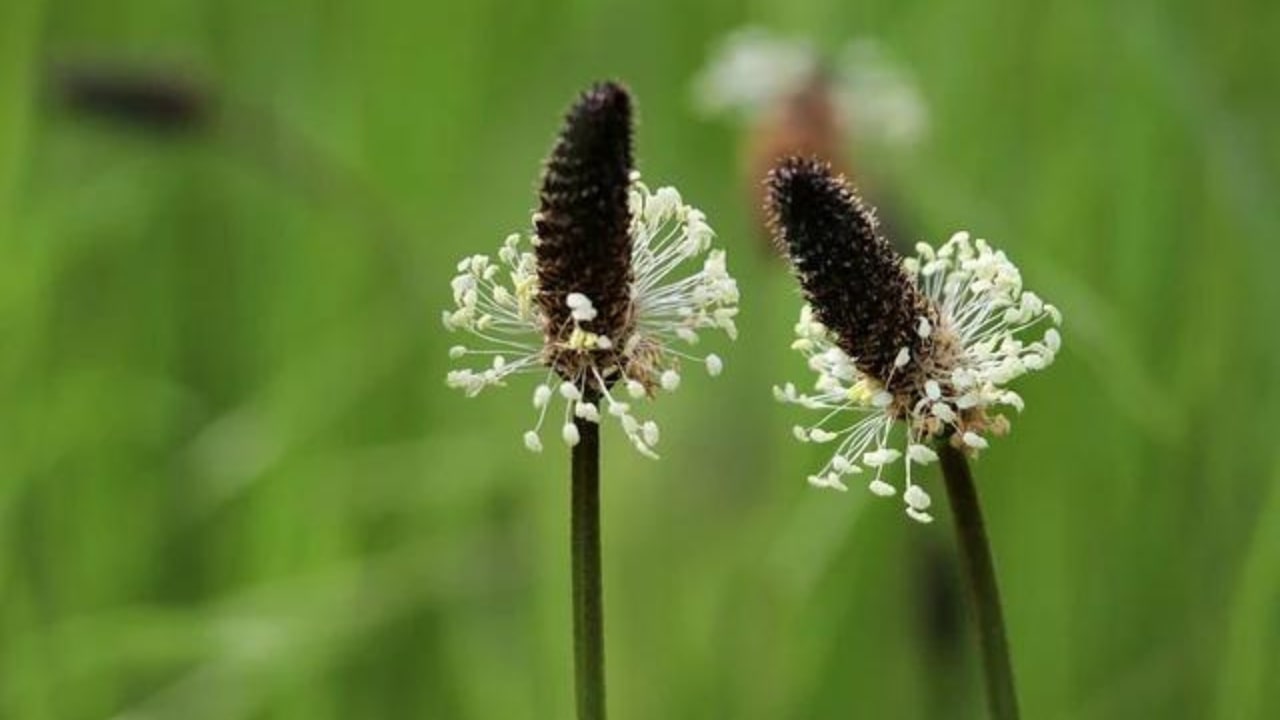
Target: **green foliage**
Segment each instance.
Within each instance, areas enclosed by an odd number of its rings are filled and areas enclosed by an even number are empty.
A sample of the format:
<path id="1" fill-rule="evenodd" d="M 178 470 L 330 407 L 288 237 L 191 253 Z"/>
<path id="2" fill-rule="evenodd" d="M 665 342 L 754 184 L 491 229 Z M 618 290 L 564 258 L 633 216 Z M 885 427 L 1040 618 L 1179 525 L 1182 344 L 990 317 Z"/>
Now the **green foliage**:
<path id="1" fill-rule="evenodd" d="M 803 479 L 819 458 L 790 439 L 793 410 L 773 404 L 768 387 L 803 372 L 788 344 L 798 300 L 784 269 L 760 250 L 739 171 L 741 129 L 695 118 L 688 83 L 717 37 L 747 22 L 810 35 L 825 46 L 874 33 L 914 69 L 931 110 L 931 137 L 919 149 L 863 161 L 931 241 L 964 226 L 1008 249 L 1032 288 L 1064 309 L 1064 351 L 1053 370 L 1023 379 L 1027 411 L 975 467 L 991 526 L 1025 712 L 1029 718 L 1267 718 L 1279 714 L 1280 490 L 1272 432 L 1280 397 L 1279 285 L 1269 273 L 1280 259 L 1280 108 L 1274 86 L 1280 6 L 1261 2 L 904 3 L 548 0 L 540 2 L 44 2 L 0 2 L 0 717 L 30 720 L 118 718 L 563 718 L 571 715 L 567 451 L 528 455 L 519 441 L 530 414 L 525 388 L 468 401 L 443 387 L 450 339 L 438 323 L 454 261 L 527 227 L 536 176 L 565 104 L 592 79 L 623 77 L 639 98 L 639 165 L 653 185 L 674 181 L 716 228 L 743 289 L 742 336 L 716 382 L 699 379 L 656 408 L 664 429 L 662 462 L 637 458 L 613 427 L 604 431 L 604 552 L 611 712 L 618 719 L 982 717 L 973 643 L 952 588 L 950 528 L 909 524 L 895 502 L 811 491 Z M 45 90 L 50 62 L 67 61 L 173 67 L 216 90 L 227 114 L 195 132 L 154 135 L 70 117 Z"/>

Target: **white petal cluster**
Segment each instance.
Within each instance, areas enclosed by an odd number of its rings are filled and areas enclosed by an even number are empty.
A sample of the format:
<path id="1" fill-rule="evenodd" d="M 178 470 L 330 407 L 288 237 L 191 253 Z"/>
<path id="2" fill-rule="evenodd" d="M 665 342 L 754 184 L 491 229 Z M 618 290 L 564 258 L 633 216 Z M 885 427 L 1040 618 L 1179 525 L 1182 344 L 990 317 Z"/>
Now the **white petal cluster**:
<path id="1" fill-rule="evenodd" d="M 711 116 L 733 112 L 751 115 L 804 83 L 818 68 L 818 53 L 808 41 L 780 36 L 760 27 L 745 27 L 734 30 L 722 39 L 693 85 L 693 99 L 702 113 Z"/>
<path id="2" fill-rule="evenodd" d="M 893 147 L 910 146 L 922 140 L 928 133 L 928 107 L 909 68 L 894 58 L 882 42 L 872 37 L 851 38 L 832 58 L 827 59 L 807 40 L 774 34 L 760 27 L 743 27 L 730 32 L 717 45 L 691 87 L 697 110 L 706 116 L 737 115 L 749 120 L 769 110 L 774 103 L 803 88 L 822 71 L 829 75 L 842 117 L 863 142 Z"/>
<path id="3" fill-rule="evenodd" d="M 851 126 L 863 141 L 870 141 L 893 147 L 916 145 L 928 135 L 929 118 L 928 107 L 909 67 L 897 61 L 883 44 L 872 38 L 860 38 L 849 42 L 842 49 L 837 63 L 842 81 L 837 97 L 846 118 L 851 118 Z"/>
<path id="4" fill-rule="evenodd" d="M 987 447 L 989 435 L 1008 432 L 1008 420 L 992 412 L 1004 406 L 1021 412 L 1023 399 L 1005 385 L 1023 374 L 1050 366 L 1061 346 L 1059 310 L 1023 288 L 1019 269 L 1002 253 L 960 231 L 937 249 L 923 243 L 916 246 L 917 255 L 903 259 L 903 267 L 938 310 L 937 322 L 921 316 L 915 328 L 920 337 L 941 341 L 944 333 L 955 354 L 945 363 L 919 363 L 925 370 L 910 398 L 895 398 L 876 380 L 862 374 L 806 306 L 802 308 L 793 347 L 805 355 L 816 376 L 813 392 L 802 393 L 791 383 L 773 389 L 776 399 L 824 413 L 814 425 L 796 427 L 793 434 L 803 442 L 832 443 L 836 448 L 826 467 L 808 479 L 814 486 L 844 490 L 847 475 L 870 474 L 869 490 L 880 496 L 894 495 L 898 489 L 883 479 L 884 470 L 902 460 L 905 468 L 903 497 L 909 517 L 929 523 L 930 497 L 911 477 L 913 465 L 929 465 L 938 459 L 929 443 L 951 435 L 972 454 Z M 900 368 L 910 360 L 907 347 L 899 354 Z M 904 433 L 893 432 L 901 419 Z"/>
<path id="5" fill-rule="evenodd" d="M 678 190 L 665 186 L 653 193 L 636 177 L 629 198 L 632 216 L 633 268 L 634 276 L 632 295 L 639 332 L 630 339 L 631 343 L 654 341 L 668 347 L 676 344 L 697 345 L 702 329 L 720 329 L 736 340 L 739 292 L 736 282 L 727 272 L 725 250 L 711 248 L 714 234 L 701 211 L 684 204 Z M 670 279 L 674 271 L 698 259 L 702 260 L 700 270 L 677 280 Z M 704 358 L 712 375 L 719 374 L 720 359 L 713 355 Z"/>
<path id="6" fill-rule="evenodd" d="M 524 434 L 524 445 L 534 453 L 542 450 L 541 432 L 556 397 L 563 401 L 560 438 L 571 447 L 581 441 L 574 419 L 598 423 L 602 417 L 615 418 L 638 451 L 653 458 L 661 433 L 654 421 L 643 421 L 633 414 L 632 404 L 661 390 L 671 392 L 680 386 L 683 360 L 704 366 L 710 376 L 720 375 L 724 362 L 715 354 L 700 355 L 684 349 L 698 344 L 704 330 L 719 330 L 736 339 L 739 292 L 735 281 L 727 272 L 724 250 L 712 248 L 714 233 L 699 210 L 685 204 L 678 191 L 667 186 L 651 192 L 635 174 L 630 191 L 634 324 L 626 338 L 611 338 L 580 327 L 598 315 L 591 297 L 572 291 L 565 298 L 575 328 L 553 349 L 582 353 L 581 370 L 575 378 L 560 379 L 548 365 L 550 354 L 542 310 L 537 302 L 538 281 L 534 251 L 535 237 L 508 236 L 496 261 L 483 254 L 459 262 L 452 284 L 454 307 L 442 313 L 446 330 L 472 334 L 473 343 L 451 347 L 450 357 L 457 360 L 483 359 L 478 363 L 448 373 L 447 384 L 472 396 L 518 373 L 542 374 L 542 381 L 535 387 L 531 401 L 539 416 L 533 429 Z M 595 358 L 610 356 L 595 351 L 613 349 L 617 364 L 602 366 Z M 587 401 L 588 386 L 603 389 L 598 404 Z"/>
<path id="7" fill-rule="evenodd" d="M 450 350 L 451 359 L 485 358 L 486 366 L 450 371 L 446 379 L 449 386 L 464 390 L 468 396 L 474 396 L 488 386 L 501 385 L 507 377 L 515 373 L 539 370 L 542 366 L 541 314 L 536 302 L 537 278 L 534 255 L 531 250 L 521 249 L 521 236 L 514 234 L 507 237 L 495 263 L 488 255 L 476 255 L 463 260 L 457 264 L 458 275 L 451 280 L 454 308 L 443 312 L 443 323 L 449 331 L 466 331 L 479 339 L 477 346 L 454 345 Z"/>

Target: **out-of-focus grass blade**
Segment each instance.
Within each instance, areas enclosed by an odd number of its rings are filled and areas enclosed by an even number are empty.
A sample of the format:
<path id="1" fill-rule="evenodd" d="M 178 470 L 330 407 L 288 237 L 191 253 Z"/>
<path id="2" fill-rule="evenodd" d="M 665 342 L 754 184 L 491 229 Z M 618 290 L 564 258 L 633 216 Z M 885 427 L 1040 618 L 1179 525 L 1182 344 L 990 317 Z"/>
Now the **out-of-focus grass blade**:
<path id="1" fill-rule="evenodd" d="M 43 10 L 43 0 L 31 0 L 24 2 L 8 2 L 0 6 L 0 242 L 7 241 L 12 230 L 17 198 L 18 178 L 28 153 L 29 114 L 33 98 L 34 62 L 38 59 L 35 52 Z"/>
<path id="2" fill-rule="evenodd" d="M 1260 508 L 1225 618 L 1226 634 L 1218 671 L 1216 717 L 1222 720 L 1267 717 L 1276 710 L 1275 703 L 1280 696 L 1272 680 L 1280 669 L 1277 652 L 1280 641 L 1280 455 L 1265 491 L 1266 499 Z"/>

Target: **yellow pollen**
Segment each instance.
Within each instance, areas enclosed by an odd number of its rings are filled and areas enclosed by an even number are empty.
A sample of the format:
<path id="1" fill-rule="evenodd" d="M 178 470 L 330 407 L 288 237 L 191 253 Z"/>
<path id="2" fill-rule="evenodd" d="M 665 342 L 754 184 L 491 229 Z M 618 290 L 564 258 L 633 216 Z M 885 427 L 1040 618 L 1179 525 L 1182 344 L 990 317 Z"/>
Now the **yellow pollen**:
<path id="1" fill-rule="evenodd" d="M 523 279 L 519 279 L 513 274 L 512 279 L 518 303 L 518 311 L 520 317 L 529 317 L 531 312 L 531 307 L 537 292 L 537 281 L 536 276 L 531 276 Z"/>
<path id="2" fill-rule="evenodd" d="M 565 345 L 568 349 L 577 351 L 592 350 L 597 348 L 599 339 L 599 335 L 580 329 L 575 327 Z"/>
<path id="3" fill-rule="evenodd" d="M 864 378 L 853 384 L 847 391 L 848 399 L 860 405 L 866 405 L 870 404 L 874 393 L 868 385 Z"/>

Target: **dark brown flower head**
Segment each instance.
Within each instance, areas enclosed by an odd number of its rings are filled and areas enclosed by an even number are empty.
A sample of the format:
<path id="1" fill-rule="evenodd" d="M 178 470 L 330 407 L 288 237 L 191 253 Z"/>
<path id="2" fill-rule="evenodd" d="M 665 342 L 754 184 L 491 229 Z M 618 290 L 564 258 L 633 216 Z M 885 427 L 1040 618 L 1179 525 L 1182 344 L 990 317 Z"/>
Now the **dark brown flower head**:
<path id="1" fill-rule="evenodd" d="M 794 158 L 784 160 L 767 176 L 768 208 L 776 240 L 790 257 L 806 298 L 819 321 L 831 332 L 840 348 L 853 359 L 859 370 L 883 384 L 895 397 L 917 393 L 919 363 L 936 361 L 935 348 L 916 331 L 922 316 L 937 325 L 937 311 L 903 270 L 900 257 L 878 232 L 874 211 L 866 207 L 842 177 L 834 176 L 829 165 L 818 160 Z M 898 362 L 902 349 L 909 349 L 910 359 L 904 366 Z"/>
<path id="2" fill-rule="evenodd" d="M 628 192 L 632 170 L 632 101 L 626 89 L 616 83 L 599 83 L 582 94 L 568 112 L 562 129 L 545 167 L 535 225 L 538 244 L 535 250 L 540 291 L 537 298 L 547 322 L 548 347 L 565 346 L 575 328 L 567 298 L 571 292 L 586 295 L 596 310 L 595 318 L 578 323 L 583 330 L 611 339 L 614 353 L 631 333 L 632 317 L 630 290 L 632 275 Z M 563 375 L 573 375 L 567 354 L 553 352 L 552 362 Z"/>
<path id="3" fill-rule="evenodd" d="M 1001 251 L 961 230 L 937 247 L 918 242 L 913 255 L 901 258 L 877 232 L 875 217 L 844 181 L 820 161 L 791 158 L 774 168 L 767 181 L 774 234 L 791 259 L 808 302 L 800 311 L 793 348 L 803 354 L 817 379 L 806 393 L 791 383 L 773 388 L 776 399 L 822 413 L 816 424 L 794 426 L 793 435 L 803 442 L 835 443 L 837 450 L 809 482 L 818 487 L 847 490 L 846 479 L 866 470 L 875 471 L 867 489 L 879 496 L 895 495 L 899 489 L 883 479 L 883 470 L 900 461 L 904 466 L 902 498 L 909 518 L 932 522 L 930 495 L 912 479 L 912 467 L 940 460 L 932 444 L 945 441 L 973 455 L 988 445 L 987 437 L 1005 434 L 1010 426 L 1000 407 L 1023 409 L 1022 397 L 1005 387 L 1012 379 L 1048 366 L 1062 345 L 1057 328 L 1048 326 L 1039 340 L 1020 335 L 1036 324 L 1056 325 L 1062 319 L 1058 310 L 1024 288 L 1018 268 Z M 901 422 L 905 431 L 900 436 L 892 431 Z"/>

